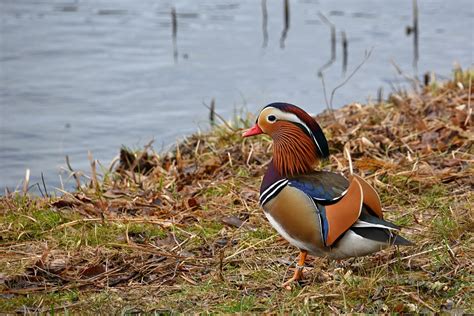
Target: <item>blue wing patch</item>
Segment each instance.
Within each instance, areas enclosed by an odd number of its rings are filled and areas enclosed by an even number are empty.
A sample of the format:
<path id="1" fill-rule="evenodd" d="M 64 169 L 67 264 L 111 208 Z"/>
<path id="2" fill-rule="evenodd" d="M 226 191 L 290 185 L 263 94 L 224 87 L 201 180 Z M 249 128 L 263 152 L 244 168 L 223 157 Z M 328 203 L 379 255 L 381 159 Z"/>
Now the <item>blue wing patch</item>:
<path id="1" fill-rule="evenodd" d="M 319 203 L 326 204 L 331 204 L 336 202 L 346 194 L 349 184 L 348 180 L 340 174 L 322 171 L 318 171 L 310 174 L 289 179 L 288 185 L 302 191 Z"/>
<path id="2" fill-rule="evenodd" d="M 324 201 L 329 202 L 340 196 L 334 190 L 328 189 L 322 186 L 317 186 L 313 183 L 309 182 L 294 180 L 290 180 L 288 184 L 289 186 L 294 187 L 302 191 L 315 200 L 319 202 Z"/>

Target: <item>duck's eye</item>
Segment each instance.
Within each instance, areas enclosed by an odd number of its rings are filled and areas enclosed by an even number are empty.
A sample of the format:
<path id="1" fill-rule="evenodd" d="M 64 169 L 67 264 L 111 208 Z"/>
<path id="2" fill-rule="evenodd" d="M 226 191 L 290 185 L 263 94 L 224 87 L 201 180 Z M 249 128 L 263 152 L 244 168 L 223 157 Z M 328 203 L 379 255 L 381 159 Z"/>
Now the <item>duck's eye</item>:
<path id="1" fill-rule="evenodd" d="M 275 122 L 276 120 L 276 116 L 272 115 L 269 115 L 267 118 L 268 121 L 271 122 Z"/>

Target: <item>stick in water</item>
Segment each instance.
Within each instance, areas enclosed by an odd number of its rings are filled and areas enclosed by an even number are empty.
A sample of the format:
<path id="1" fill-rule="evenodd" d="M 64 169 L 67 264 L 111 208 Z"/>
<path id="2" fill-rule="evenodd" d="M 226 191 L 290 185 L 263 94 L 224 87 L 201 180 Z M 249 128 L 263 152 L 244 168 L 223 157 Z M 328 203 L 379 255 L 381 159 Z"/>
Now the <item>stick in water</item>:
<path id="1" fill-rule="evenodd" d="M 262 23 L 263 41 L 263 45 L 262 45 L 264 48 L 267 47 L 268 41 L 268 16 L 266 0 L 262 0 L 261 7 L 262 5 Z"/>
<path id="2" fill-rule="evenodd" d="M 177 62 L 178 58 L 177 39 L 177 18 L 176 9 L 173 7 L 171 11 L 172 27 L 172 33 L 173 51 L 173 55 L 175 63 Z"/>
<path id="3" fill-rule="evenodd" d="M 342 71 L 344 76 L 345 75 L 347 70 L 348 60 L 348 43 L 347 39 L 346 34 L 343 30 L 341 33 L 342 48 L 343 58 Z"/>
<path id="4" fill-rule="evenodd" d="M 24 182 L 23 185 L 23 194 L 26 195 L 28 191 L 29 184 L 30 178 L 30 169 L 26 169 Z"/>
<path id="5" fill-rule="evenodd" d="M 285 42 L 290 25 L 290 15 L 289 0 L 284 0 L 284 29 L 283 29 L 280 41 L 280 46 L 282 50 L 285 46 Z"/>
<path id="6" fill-rule="evenodd" d="M 320 12 L 318 12 L 318 14 L 320 18 L 323 22 L 324 23 L 330 27 L 331 37 L 331 57 L 324 65 L 319 68 L 318 72 L 318 76 L 322 78 L 323 71 L 330 67 L 335 61 L 336 59 L 336 28 L 334 24 L 329 21 L 329 19 Z"/>

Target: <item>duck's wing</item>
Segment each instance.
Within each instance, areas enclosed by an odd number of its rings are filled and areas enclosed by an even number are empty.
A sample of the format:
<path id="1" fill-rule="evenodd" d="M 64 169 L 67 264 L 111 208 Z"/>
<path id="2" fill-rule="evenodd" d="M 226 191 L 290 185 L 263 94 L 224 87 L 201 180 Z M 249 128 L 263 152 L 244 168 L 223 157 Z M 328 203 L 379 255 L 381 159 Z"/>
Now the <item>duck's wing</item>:
<path id="1" fill-rule="evenodd" d="M 314 171 L 314 172 L 307 174 L 289 178 L 289 185 L 298 189 L 304 192 L 317 202 L 325 205 L 334 203 L 341 199 L 347 192 L 349 187 L 349 181 L 342 174 L 324 171 Z"/>
<path id="2" fill-rule="evenodd" d="M 380 200 L 375 190 L 364 180 L 358 176 L 354 175 L 348 180 L 341 174 L 323 171 L 316 171 L 312 173 L 291 178 L 288 182 L 289 186 L 299 189 L 312 198 L 315 204 L 315 209 L 320 217 L 322 238 L 327 246 L 331 246 L 334 242 L 352 226 L 361 228 L 376 227 L 390 229 L 396 229 L 396 226 L 387 222 L 382 220 L 382 210 Z M 368 210 L 362 213 L 363 206 Z"/>
<path id="3" fill-rule="evenodd" d="M 321 237 L 326 246 L 330 246 L 357 221 L 361 211 L 363 198 L 363 194 L 361 186 L 357 180 L 348 182 L 350 181 L 340 174 L 322 171 L 316 171 L 312 173 L 298 176 L 289 179 L 288 186 L 293 187 L 303 192 L 309 196 L 314 203 L 314 209 L 319 215 L 321 230 Z"/>
<path id="4" fill-rule="evenodd" d="M 365 206 L 369 209 L 369 212 L 381 219 L 383 218 L 382 208 L 379 196 L 378 194 L 372 186 L 362 178 L 359 176 L 354 174 L 350 177 L 357 179 L 357 180 L 361 186 L 363 193 L 363 202 Z"/>

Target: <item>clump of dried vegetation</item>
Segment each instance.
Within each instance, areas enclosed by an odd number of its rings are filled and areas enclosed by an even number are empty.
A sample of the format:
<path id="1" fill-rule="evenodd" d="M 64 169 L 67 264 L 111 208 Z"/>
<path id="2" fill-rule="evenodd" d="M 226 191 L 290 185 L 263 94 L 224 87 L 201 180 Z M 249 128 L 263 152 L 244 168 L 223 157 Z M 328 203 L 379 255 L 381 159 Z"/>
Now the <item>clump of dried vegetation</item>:
<path id="1" fill-rule="evenodd" d="M 193 135 L 177 145 L 173 152 L 160 156 L 148 147 L 139 152 L 122 151 L 118 167 L 99 176 L 94 163 L 89 182 L 73 192 L 56 197 L 39 198 L 16 192 L 0 198 L 0 312 L 47 312 L 117 313 L 164 312 L 315 312 L 473 312 L 473 235 L 472 194 L 473 184 L 472 71 L 456 71 L 453 81 L 442 84 L 432 84 L 418 93 L 393 95 L 385 102 L 367 105 L 351 104 L 332 113 L 326 112 L 316 117 L 329 138 L 332 157 L 323 167 L 347 172 L 348 164 L 343 155 L 344 147 L 350 149 L 356 172 L 364 176 L 380 193 L 386 217 L 403 227 L 403 235 L 414 242 L 416 246 L 389 249 L 367 257 L 334 262 L 321 258 L 308 259 L 304 283 L 290 291 L 280 288 L 280 283 L 290 276 L 297 250 L 286 243 L 267 223 L 258 204 L 258 190 L 261 177 L 271 157 L 271 142 L 268 138 L 242 139 L 240 129 L 249 123 L 250 116 L 216 127 L 210 133 Z"/>

